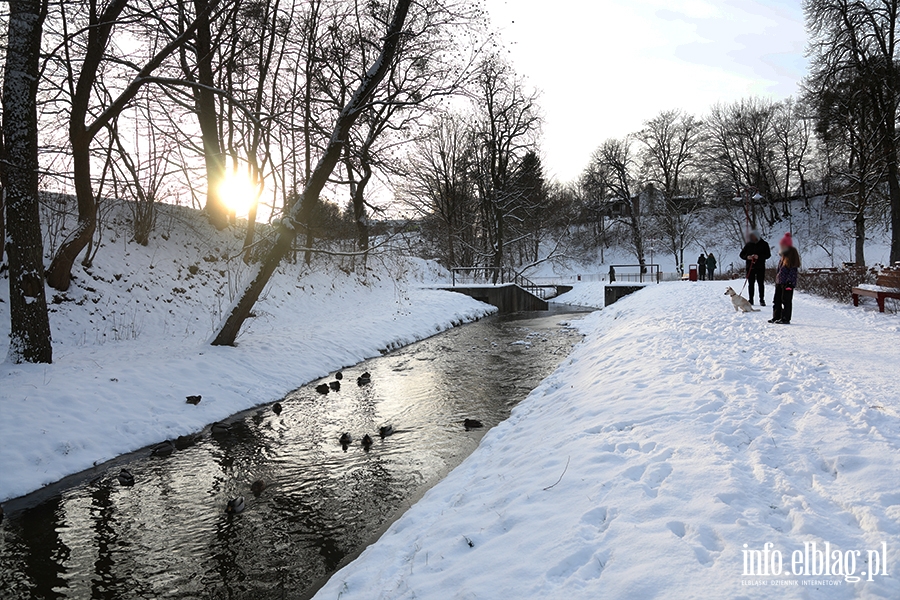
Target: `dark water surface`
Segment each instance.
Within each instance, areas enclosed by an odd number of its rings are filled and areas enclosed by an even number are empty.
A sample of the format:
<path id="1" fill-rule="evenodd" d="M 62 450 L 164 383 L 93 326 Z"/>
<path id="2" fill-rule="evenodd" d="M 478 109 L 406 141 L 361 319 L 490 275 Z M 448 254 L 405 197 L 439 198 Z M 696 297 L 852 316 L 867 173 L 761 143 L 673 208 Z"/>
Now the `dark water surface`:
<path id="1" fill-rule="evenodd" d="M 481 420 L 486 428 L 498 424 L 568 353 L 581 336 L 563 323 L 582 314 L 574 307 L 556 307 L 550 312 L 491 317 L 441 334 L 345 370 L 342 389 L 324 396 L 315 392 L 316 381 L 287 395 L 280 417 L 267 406 L 233 416 L 231 433 L 212 436 L 208 429 L 167 458 L 151 457 L 146 450 L 116 460 L 98 475 L 75 477 L 4 505 L 7 513 L 0 527 L 0 598 L 305 598 L 345 561 L 353 557 L 415 500 L 474 450 L 485 430 L 466 431 L 461 424 L 466 417 Z M 227 499 L 240 495 L 246 497 L 246 511 L 233 517 L 225 514 Z M 134 473 L 135 486 L 121 487 L 115 477 L 123 465 Z M 398 432 L 380 440 L 377 427 L 390 422 Z M 251 493 L 250 484 L 262 478 L 268 486 L 257 498 Z M 355 377 L 368 370 L 373 383 L 358 388 Z M 354 443 L 345 449 L 337 442 L 343 431 L 352 434 Z M 359 442 L 367 432 L 376 440 L 367 453 Z"/>

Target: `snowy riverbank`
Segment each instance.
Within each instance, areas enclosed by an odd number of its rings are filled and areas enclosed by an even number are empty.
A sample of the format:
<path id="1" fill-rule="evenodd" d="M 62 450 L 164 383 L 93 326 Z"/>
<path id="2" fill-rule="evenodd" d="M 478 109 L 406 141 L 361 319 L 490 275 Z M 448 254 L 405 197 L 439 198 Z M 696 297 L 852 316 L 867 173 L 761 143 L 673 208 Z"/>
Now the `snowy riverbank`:
<path id="1" fill-rule="evenodd" d="M 0 365 L 0 501 L 19 496 L 68 475 L 143 446 L 200 430 L 205 425 L 258 404 L 276 400 L 292 389 L 335 370 L 487 314 L 495 309 L 463 295 L 422 288 L 440 274 L 434 264 L 411 259 L 379 257 L 370 261 L 372 268 L 364 277 L 319 263 L 312 272 L 300 265 L 285 265 L 275 276 L 234 348 L 214 348 L 206 344 L 239 274 L 240 260 L 225 262 L 221 257 L 240 249 L 241 233 L 215 232 L 192 210 L 169 208 L 180 219 L 167 232 L 168 240 L 155 237 L 147 248 L 134 244 L 102 249 L 88 275 L 82 272 L 68 293 L 55 295 L 51 315 L 54 343 L 53 365 Z M 6 280 L 0 286 L 0 353 L 5 357 L 9 323 Z M 202 395 L 197 407 L 185 403 L 186 395 Z"/>
<path id="2" fill-rule="evenodd" d="M 416 504 L 358 559 L 337 573 L 317 595 L 318 599 L 569 598 L 772 598 L 900 598 L 900 492 L 900 400 L 896 370 L 900 360 L 900 317 L 842 306 L 801 294 L 796 299 L 793 326 L 767 325 L 768 312 L 738 314 L 722 294 L 724 282 L 690 284 L 678 282 L 651 287 L 581 321 L 586 339 L 563 365 L 515 409 L 511 418 L 488 433 L 475 453 Z M 870 571 L 867 556 L 887 546 L 887 574 L 847 581 L 843 576 L 743 576 L 743 549 L 762 550 L 769 541 L 781 554 L 785 570 L 792 569 L 792 553 L 808 542 L 860 553 L 854 572 Z"/>

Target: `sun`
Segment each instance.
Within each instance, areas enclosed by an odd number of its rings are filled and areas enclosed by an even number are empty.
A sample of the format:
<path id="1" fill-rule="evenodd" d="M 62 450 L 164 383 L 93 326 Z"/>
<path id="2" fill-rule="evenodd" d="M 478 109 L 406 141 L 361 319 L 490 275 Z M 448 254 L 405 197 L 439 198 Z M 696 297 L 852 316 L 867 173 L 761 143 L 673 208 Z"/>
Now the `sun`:
<path id="1" fill-rule="evenodd" d="M 236 216 L 246 216 L 252 206 L 258 199 L 263 187 L 254 183 L 245 171 L 238 170 L 228 172 L 219 187 L 219 193 L 222 200 L 230 210 L 234 212 Z"/>

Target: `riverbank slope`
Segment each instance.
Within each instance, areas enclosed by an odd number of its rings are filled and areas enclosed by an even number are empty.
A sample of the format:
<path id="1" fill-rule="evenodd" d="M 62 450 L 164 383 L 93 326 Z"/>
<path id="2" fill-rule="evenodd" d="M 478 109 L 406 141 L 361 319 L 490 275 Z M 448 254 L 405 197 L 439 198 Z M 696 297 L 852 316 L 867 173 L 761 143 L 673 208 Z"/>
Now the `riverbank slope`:
<path id="1" fill-rule="evenodd" d="M 477 451 L 426 495 L 355 561 L 333 576 L 316 599 L 570 598 L 770 598 L 777 583 L 779 596 L 791 598 L 897 598 L 900 594 L 900 498 L 895 481 L 900 468 L 900 402 L 896 376 L 900 357 L 900 318 L 798 294 L 792 326 L 769 325 L 769 313 L 736 313 L 722 293 L 727 282 L 673 283 L 650 287 L 580 321 L 587 338 L 565 362 L 514 410 L 510 419 L 488 432 Z M 786 570 L 791 569 L 792 552 L 812 543 L 860 553 L 854 572 L 871 571 L 867 553 L 887 547 L 888 567 L 871 578 L 819 577 L 784 573 L 782 577 L 743 576 L 743 550 L 779 550 Z"/>
<path id="2" fill-rule="evenodd" d="M 286 263 L 276 273 L 234 348 L 211 347 L 207 342 L 249 269 L 239 258 L 243 232 L 231 228 L 217 233 L 197 211 L 164 205 L 157 232 L 146 247 L 116 237 L 125 227 L 112 221 L 104 235 L 105 242 L 90 269 L 76 268 L 76 280 L 66 293 L 50 293 L 54 359 L 53 365 L 18 365 L 0 362 L 0 501 L 23 495 L 41 486 L 143 446 L 199 431 L 207 424 L 262 403 L 275 401 L 294 388 L 341 368 L 493 312 L 494 308 L 460 294 L 423 288 L 443 274 L 434 263 L 383 253 L 370 258 L 368 270 L 349 268 L 349 260 L 317 258 L 311 267 Z M 9 327 L 8 282 L 0 279 L 0 356 L 5 356 Z M 198 406 L 184 403 L 187 395 L 202 395 Z"/>

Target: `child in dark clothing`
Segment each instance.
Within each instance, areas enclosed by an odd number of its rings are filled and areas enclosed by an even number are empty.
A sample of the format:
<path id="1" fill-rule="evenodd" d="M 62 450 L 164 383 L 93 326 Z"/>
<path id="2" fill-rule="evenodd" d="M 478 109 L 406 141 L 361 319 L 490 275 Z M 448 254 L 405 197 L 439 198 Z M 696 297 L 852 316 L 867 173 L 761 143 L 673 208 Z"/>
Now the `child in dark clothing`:
<path id="1" fill-rule="evenodd" d="M 773 318 L 768 322 L 779 324 L 790 324 L 792 316 L 792 304 L 793 292 L 798 280 L 798 273 L 801 262 L 799 253 L 793 245 L 792 235 L 787 232 L 780 242 L 781 257 L 777 268 L 775 280 L 775 293 L 773 301 Z"/>

